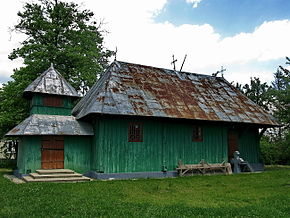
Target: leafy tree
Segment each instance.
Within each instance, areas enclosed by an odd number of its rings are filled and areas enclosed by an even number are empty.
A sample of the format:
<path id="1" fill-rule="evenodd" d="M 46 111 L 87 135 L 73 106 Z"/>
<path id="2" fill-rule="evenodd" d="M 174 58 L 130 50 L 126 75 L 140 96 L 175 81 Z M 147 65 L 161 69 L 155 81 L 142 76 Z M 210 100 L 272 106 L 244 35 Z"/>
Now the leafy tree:
<path id="1" fill-rule="evenodd" d="M 101 23 L 98 24 L 93 18 L 94 14 L 88 10 L 80 10 L 77 4 L 71 3 L 67 3 L 56 0 L 37 0 L 41 4 L 33 3 L 26 3 L 23 12 L 17 12 L 20 19 L 19 23 L 15 25 L 14 30 L 25 34 L 29 37 L 23 42 L 21 47 L 13 50 L 9 57 L 10 59 L 23 58 L 25 66 L 33 66 L 30 70 L 35 77 L 40 72 L 48 67 L 52 62 L 56 67 L 69 82 L 78 90 L 92 86 L 96 80 L 96 75 L 104 69 L 112 52 L 103 48 L 103 37 L 101 27 Z M 23 74 L 17 70 L 14 75 L 14 80 L 19 74 Z"/>
<path id="2" fill-rule="evenodd" d="M 281 66 L 280 65 L 276 72 L 274 75 L 274 80 L 272 84 L 273 88 L 273 92 L 275 111 L 275 115 L 279 120 L 282 123 L 288 128 L 290 127 L 290 71 L 287 69 Z M 289 64 L 289 58 L 286 59 L 288 60 L 285 64 Z"/>
<path id="3" fill-rule="evenodd" d="M 88 10 L 82 10 L 76 3 L 68 3 L 56 0 L 38 0 L 37 2 L 25 3 L 22 11 L 18 12 L 19 22 L 15 25 L 13 30 L 26 35 L 27 39 L 22 42 L 20 47 L 13 50 L 9 56 L 11 60 L 22 58 L 24 63 L 23 67 L 14 70 L 14 74 L 11 76 L 13 80 L 4 85 L 0 90 L 0 138 L 11 128 L 28 116 L 29 110 L 28 102 L 22 99 L 23 90 L 39 75 L 53 63 L 56 69 L 58 69 L 62 74 L 79 92 L 84 94 L 95 82 L 99 73 L 102 72 L 107 65 L 109 57 L 114 53 L 106 49 L 103 44 L 103 36 L 105 31 L 101 29 L 103 22 L 97 22 L 94 18 L 94 14 Z"/>
<path id="4" fill-rule="evenodd" d="M 268 135 L 263 136 L 261 139 L 261 151 L 264 161 L 265 164 L 272 164 L 270 165 L 277 164 L 285 164 L 289 165 L 290 163 L 290 145 L 289 147 L 290 141 L 290 133 L 289 131 L 284 133 L 285 136 L 281 139 L 277 140 L 277 138 L 273 138 L 272 136 Z"/>
<path id="5" fill-rule="evenodd" d="M 269 104 L 271 97 L 270 99 L 269 90 L 269 85 L 268 87 L 267 83 L 261 83 L 260 79 L 255 77 L 253 78 L 251 78 L 250 85 L 247 84 L 243 86 L 243 89 L 246 96 L 247 96 L 253 101 L 260 106 L 266 110 L 269 110 Z"/>
<path id="6" fill-rule="evenodd" d="M 271 111 L 276 118 L 283 126 L 275 128 L 268 129 L 266 134 L 261 138 L 261 149 L 262 155 L 266 164 L 290 164 L 290 71 L 286 68 L 280 66 L 274 74 L 274 80 L 270 86 L 265 83 L 261 83 L 260 78 L 252 78 L 250 83 L 243 86 L 238 83 L 234 86 L 256 103 L 265 109 Z M 287 56 L 286 64 L 290 64 L 290 60 Z"/>
<path id="7" fill-rule="evenodd" d="M 235 86 L 235 88 L 242 92 L 244 95 L 243 87 L 242 89 L 242 84 L 238 83 L 238 82 L 234 85 L 233 81 L 231 84 L 234 86 Z"/>
<path id="8" fill-rule="evenodd" d="M 274 115 L 280 122 L 284 126 L 276 128 L 272 132 L 272 134 L 267 134 L 269 135 L 262 138 L 261 145 L 262 153 L 264 157 L 265 163 L 272 164 L 290 164 L 290 74 L 289 70 L 281 66 L 279 67 L 274 75 L 274 80 L 272 83 L 272 88 L 271 92 L 274 114 Z M 286 56 L 286 64 L 290 64 L 290 59 Z"/>
<path id="9" fill-rule="evenodd" d="M 22 91 L 23 91 L 25 87 L 25 81 L 21 82 L 9 81 L 8 83 L 4 85 L 0 91 L 0 138 L 6 134 L 10 129 L 20 122 L 29 115 L 29 105 L 28 101 L 22 98 Z"/>
<path id="10" fill-rule="evenodd" d="M 267 85 L 267 83 L 261 83 L 260 79 L 255 77 L 253 78 L 251 78 L 250 84 L 245 84 L 243 87 L 241 83 L 236 83 L 235 87 L 248 97 L 254 102 L 266 110 L 269 110 L 269 106 L 272 98 L 271 99 L 271 94 L 270 89 L 271 91 L 271 86 Z"/>

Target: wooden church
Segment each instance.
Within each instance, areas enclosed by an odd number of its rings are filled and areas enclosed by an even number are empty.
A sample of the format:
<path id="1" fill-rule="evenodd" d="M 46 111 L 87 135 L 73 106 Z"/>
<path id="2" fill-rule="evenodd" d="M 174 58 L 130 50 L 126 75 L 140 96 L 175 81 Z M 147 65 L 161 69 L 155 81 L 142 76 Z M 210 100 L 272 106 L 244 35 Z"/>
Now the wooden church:
<path id="1" fill-rule="evenodd" d="M 228 162 L 233 156 L 233 151 L 238 150 L 243 158 L 248 161 L 255 170 L 263 170 L 263 163 L 261 157 L 259 143 L 261 135 L 265 129 L 278 125 L 274 118 L 245 96 L 222 77 L 211 76 L 177 71 L 122 62 L 114 61 L 90 90 L 74 107 L 73 103 L 80 97 L 76 91 L 61 75 L 53 66 L 43 73 L 24 90 L 24 97 L 31 101 L 30 117 L 8 132 L 6 136 L 16 136 L 20 140 L 17 163 L 18 173 L 24 175 L 39 169 L 70 169 L 94 178 L 122 178 L 175 176 L 178 161 L 190 164 L 199 163 L 202 159 L 209 163 L 220 163 L 224 161 Z"/>

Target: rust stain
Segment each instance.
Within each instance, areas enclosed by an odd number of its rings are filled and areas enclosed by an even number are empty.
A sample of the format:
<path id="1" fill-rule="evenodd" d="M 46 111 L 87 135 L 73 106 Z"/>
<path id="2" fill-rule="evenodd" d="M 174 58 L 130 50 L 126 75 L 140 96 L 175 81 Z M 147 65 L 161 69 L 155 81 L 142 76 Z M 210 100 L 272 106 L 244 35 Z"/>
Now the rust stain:
<path id="1" fill-rule="evenodd" d="M 122 62 L 115 62 L 115 67 L 110 70 L 114 71 L 114 77 L 107 77 L 115 86 L 107 88 L 106 92 L 112 93 L 111 101 L 121 102 L 128 102 L 131 108 L 125 107 L 126 112 L 122 113 L 122 107 L 118 107 L 122 115 L 125 113 L 136 115 L 147 116 L 154 114 L 160 114 L 165 117 L 220 121 L 237 122 L 245 122 L 270 125 L 278 125 L 273 117 L 251 101 L 223 78 L 184 72 L 178 72 L 170 70 Z M 104 102 L 107 97 L 96 92 L 97 101 Z M 91 111 L 86 111 L 81 114 L 89 114 Z M 96 109 L 88 109 L 86 110 L 99 111 Z M 112 107 L 115 102 L 111 102 Z"/>
<path id="2" fill-rule="evenodd" d="M 100 96 L 96 98 L 98 100 L 96 101 L 103 102 L 104 102 L 105 98 L 105 96 Z"/>
<path id="3" fill-rule="evenodd" d="M 128 95 L 128 98 L 135 99 L 143 100 L 145 99 L 141 96 L 136 94 L 134 95 Z"/>
<path id="4" fill-rule="evenodd" d="M 11 130 L 12 133 L 16 133 L 21 129 L 17 128 L 13 128 L 15 129 Z"/>
<path id="5" fill-rule="evenodd" d="M 248 101 L 247 97 L 238 92 L 228 83 L 221 78 L 194 74 L 198 81 L 191 81 L 189 73 L 183 73 L 171 71 L 171 73 L 165 73 L 163 69 L 141 66 L 130 64 L 126 64 L 130 70 L 124 73 L 133 77 L 136 85 L 138 85 L 141 90 L 146 92 L 152 96 L 164 107 L 163 110 L 169 117 L 185 118 L 211 120 L 222 120 L 217 113 L 223 114 L 226 116 L 234 116 L 237 120 L 242 114 L 245 118 L 247 111 L 251 111 L 246 101 Z M 257 105 L 253 112 L 261 115 L 261 117 L 265 117 L 269 119 L 260 119 L 252 113 L 254 119 L 248 118 L 251 120 L 257 119 L 260 123 L 264 123 L 264 120 L 268 120 L 264 124 L 274 124 L 260 108 Z M 199 101 L 192 95 L 201 96 L 204 100 L 204 108 L 197 107 Z M 227 103 L 227 99 L 232 99 L 236 104 L 231 105 Z M 233 114 L 229 114 L 222 109 L 227 107 L 229 111 L 233 111 Z M 219 102 L 214 98 L 217 96 L 219 97 Z M 142 112 L 139 107 L 137 112 Z M 212 109 L 214 106 L 215 110 Z"/>
<path id="6" fill-rule="evenodd" d="M 121 92 L 120 91 L 118 88 L 114 87 L 113 86 L 112 91 L 115 93 Z"/>

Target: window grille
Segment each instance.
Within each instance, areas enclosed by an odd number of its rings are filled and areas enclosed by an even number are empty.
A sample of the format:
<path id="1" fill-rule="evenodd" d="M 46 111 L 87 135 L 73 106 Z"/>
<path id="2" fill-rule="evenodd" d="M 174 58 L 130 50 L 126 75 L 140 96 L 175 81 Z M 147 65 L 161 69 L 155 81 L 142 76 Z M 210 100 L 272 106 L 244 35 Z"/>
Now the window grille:
<path id="1" fill-rule="evenodd" d="M 194 127 L 193 125 L 192 140 L 192 141 L 196 142 L 200 142 L 203 141 L 203 136 L 202 127 L 200 126 L 195 125 Z"/>
<path id="2" fill-rule="evenodd" d="M 142 123 L 129 123 L 128 130 L 128 141 L 131 142 L 143 142 L 143 127 Z"/>

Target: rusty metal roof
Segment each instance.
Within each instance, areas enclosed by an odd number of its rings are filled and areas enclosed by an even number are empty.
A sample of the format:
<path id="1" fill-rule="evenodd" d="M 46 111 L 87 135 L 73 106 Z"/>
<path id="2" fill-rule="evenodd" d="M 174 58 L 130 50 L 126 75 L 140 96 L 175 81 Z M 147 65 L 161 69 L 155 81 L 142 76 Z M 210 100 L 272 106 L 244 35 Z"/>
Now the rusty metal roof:
<path id="1" fill-rule="evenodd" d="M 11 130 L 5 136 L 12 136 L 35 135 L 94 135 L 92 126 L 86 122 L 78 121 L 72 116 L 48 115 L 33 114 Z"/>
<path id="2" fill-rule="evenodd" d="M 115 60 L 102 76 L 99 80 L 75 107 L 72 112 L 78 119 L 94 113 L 101 114 L 147 116 L 190 119 L 197 120 L 219 121 L 245 123 L 251 123 L 265 125 L 278 125 L 273 116 L 266 112 L 239 91 L 223 78 L 205 75 L 170 70 L 128 63 L 116 61 Z"/>
<path id="3" fill-rule="evenodd" d="M 44 72 L 31 83 L 24 91 L 24 96 L 28 96 L 32 93 L 43 93 L 48 94 L 61 95 L 75 97 L 80 97 L 76 90 L 70 85 L 52 65 L 51 67 Z"/>

